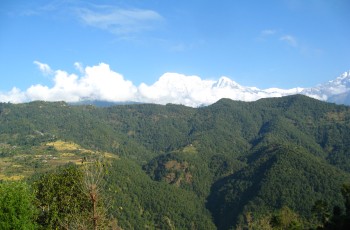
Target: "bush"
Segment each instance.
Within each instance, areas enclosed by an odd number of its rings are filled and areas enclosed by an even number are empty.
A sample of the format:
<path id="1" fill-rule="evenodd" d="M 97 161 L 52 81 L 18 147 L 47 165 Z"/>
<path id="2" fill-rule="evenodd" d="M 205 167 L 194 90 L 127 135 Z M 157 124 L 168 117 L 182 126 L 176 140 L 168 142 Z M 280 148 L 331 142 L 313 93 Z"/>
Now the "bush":
<path id="1" fill-rule="evenodd" d="M 34 195 L 29 187 L 26 183 L 22 182 L 2 182 L 0 185 L 0 229 L 36 229 L 36 224 L 37 210 L 34 205 Z"/>

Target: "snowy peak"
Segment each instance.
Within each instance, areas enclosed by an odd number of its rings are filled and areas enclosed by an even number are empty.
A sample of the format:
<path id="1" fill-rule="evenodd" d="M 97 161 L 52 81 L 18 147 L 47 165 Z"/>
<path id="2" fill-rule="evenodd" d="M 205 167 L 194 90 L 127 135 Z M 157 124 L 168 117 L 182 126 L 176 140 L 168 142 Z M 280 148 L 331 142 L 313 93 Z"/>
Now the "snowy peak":
<path id="1" fill-rule="evenodd" d="M 243 87 L 234 81 L 227 77 L 223 76 L 224 77 L 221 77 L 218 81 L 213 84 L 212 88 L 225 88 L 237 89 L 241 89 L 245 88 Z"/>
<path id="2" fill-rule="evenodd" d="M 263 89 L 259 89 L 254 87 L 250 87 L 242 86 L 227 77 L 221 77 L 218 81 L 213 83 L 212 88 L 214 90 L 219 90 L 224 93 L 226 94 L 220 93 L 220 95 L 225 95 L 225 97 L 235 100 L 251 101 L 256 100 L 261 98 L 272 97 L 278 97 L 297 94 L 303 94 L 320 100 L 338 103 L 341 104 L 350 104 L 350 71 L 347 71 L 335 79 L 320 85 L 310 88 L 303 88 L 283 89 L 275 88 Z"/>
<path id="3" fill-rule="evenodd" d="M 149 87 L 149 91 L 156 95 L 151 100 L 157 99 L 158 102 L 164 103 L 167 101 L 174 103 L 182 103 L 191 106 L 208 105 L 222 98 L 229 98 L 233 100 L 248 101 L 254 101 L 262 98 L 275 97 L 279 97 L 298 94 L 303 94 L 320 100 L 339 103 L 342 104 L 350 104 L 350 71 L 344 73 L 335 79 L 311 88 L 303 88 L 299 87 L 290 89 L 271 88 L 265 89 L 260 89 L 255 87 L 243 86 L 227 77 L 223 76 L 216 81 L 203 80 L 197 76 L 188 76 L 172 73 L 164 74 L 157 83 Z M 146 93 L 146 87 L 144 87 L 139 90 L 144 95 L 148 95 L 151 93 Z"/>
<path id="4" fill-rule="evenodd" d="M 328 82 L 324 84 L 319 85 L 317 88 L 324 91 L 332 94 L 336 94 L 343 93 L 350 90 L 350 72 L 344 72 L 344 73 L 335 79 Z"/>
<path id="5" fill-rule="evenodd" d="M 196 107 L 204 105 L 209 105 L 223 98 L 242 101 L 254 101 L 262 98 L 287 96 L 297 94 L 303 94 L 321 100 L 350 105 L 350 71 L 345 72 L 334 80 L 306 89 L 301 88 L 285 89 L 276 88 L 260 89 L 256 87 L 245 86 L 241 85 L 227 77 L 223 76 L 216 80 L 203 79 L 195 75 L 190 76 L 182 74 L 169 72 L 162 75 L 157 81 L 150 85 L 142 83 L 138 86 L 134 85 L 131 81 L 127 80 L 120 74 L 110 69 L 109 65 L 101 63 L 98 66 L 87 66 L 80 76 L 60 70 L 52 71 L 54 84 L 51 88 L 40 84 L 32 86 L 25 91 L 14 88 L 10 91 L 6 93 L 0 92 L 0 102 L 9 102 L 18 103 L 38 100 L 47 101 L 57 101 L 78 102 L 83 100 L 96 101 L 123 102 L 134 101 L 134 102 L 164 104 L 170 103 L 188 105 L 186 106 Z"/>
<path id="6" fill-rule="evenodd" d="M 348 72 L 344 72 L 341 76 L 337 77 L 335 80 L 329 81 L 329 84 L 332 84 L 336 86 L 336 85 L 341 86 L 339 85 L 350 87 L 350 69 Z"/>
<path id="7" fill-rule="evenodd" d="M 335 79 L 325 83 L 312 88 L 306 89 L 302 91 L 302 94 L 321 100 L 338 103 L 339 104 L 349 104 L 350 106 L 350 71 L 346 72 L 345 72 L 341 75 Z"/>

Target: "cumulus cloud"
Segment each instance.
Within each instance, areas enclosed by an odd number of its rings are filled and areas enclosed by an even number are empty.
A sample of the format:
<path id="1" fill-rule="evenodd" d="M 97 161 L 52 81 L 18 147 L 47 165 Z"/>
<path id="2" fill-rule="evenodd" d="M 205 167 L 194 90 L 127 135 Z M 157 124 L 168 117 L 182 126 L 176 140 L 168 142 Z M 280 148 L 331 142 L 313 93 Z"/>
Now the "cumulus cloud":
<path id="1" fill-rule="evenodd" d="M 10 91 L 5 93 L 0 92 L 0 102 L 4 102 L 19 103 L 27 101 L 27 100 L 26 96 L 24 92 L 21 92 L 21 90 L 15 87 Z"/>
<path id="2" fill-rule="evenodd" d="M 169 103 L 182 104 L 194 107 L 201 105 L 208 105 L 213 103 L 222 98 L 229 98 L 234 100 L 251 101 L 262 98 L 259 94 L 260 90 L 254 87 L 245 87 L 241 86 L 227 77 L 221 77 L 218 81 L 210 80 L 204 80 L 197 76 L 188 76 L 176 73 L 166 73 L 159 78 L 159 80 L 149 87 L 145 84 L 141 84 L 138 89 L 139 98 L 144 101 L 164 104 Z"/>
<path id="3" fill-rule="evenodd" d="M 155 23 L 163 20 L 161 15 L 155 11 L 142 9 L 125 9 L 116 7 L 108 6 L 97 6 L 93 9 L 83 8 L 76 9 L 76 14 L 79 19 L 86 25 L 109 31 L 110 32 L 119 35 L 127 35 L 136 33 L 152 29 Z"/>
<path id="4" fill-rule="evenodd" d="M 215 81 L 207 80 L 203 80 L 197 76 L 187 76 L 182 74 L 174 73 L 164 73 L 159 79 L 159 80 L 152 85 L 141 84 L 138 88 L 138 99 L 143 101 L 164 104 L 168 103 L 183 104 L 191 106 L 197 106 L 201 104 L 207 104 L 215 102 L 215 100 L 212 96 L 210 89 Z"/>
<path id="5" fill-rule="evenodd" d="M 37 100 L 52 101 L 60 101 L 75 102 L 86 99 L 91 100 L 122 101 L 135 100 L 137 89 L 131 81 L 125 80 L 122 75 L 111 70 L 108 64 L 102 63 L 95 66 L 83 68 L 82 64 L 75 63 L 76 68 L 80 71 L 82 75 L 70 74 L 62 70 L 57 70 L 53 71 L 47 64 L 41 63 L 36 61 L 35 64 L 38 65 L 43 74 L 52 73 L 53 77 L 53 86 L 49 87 L 41 84 L 33 85 L 23 92 L 16 88 L 6 93 L 0 93 L 0 101 L 17 103 Z"/>
<path id="6" fill-rule="evenodd" d="M 242 86 L 227 77 L 222 77 L 217 80 L 207 80 L 197 76 L 189 76 L 177 73 L 165 73 L 154 83 L 150 85 L 143 83 L 136 87 L 131 81 L 127 80 L 119 73 L 112 70 L 108 64 L 103 63 L 93 66 L 84 66 L 77 61 L 74 65 L 80 74 L 69 73 L 62 70 L 53 70 L 46 64 L 39 62 L 34 62 L 44 74 L 51 73 L 53 83 L 51 87 L 39 84 L 33 85 L 24 91 L 14 87 L 10 92 L 0 93 L 0 101 L 16 103 L 38 100 L 51 101 L 59 101 L 76 102 L 84 100 L 98 100 L 114 102 L 123 102 L 130 101 L 148 103 L 165 104 L 170 103 L 181 104 L 194 107 L 211 104 L 222 98 L 229 98 L 234 100 L 249 101 L 254 101 L 261 98 L 274 97 L 278 97 L 300 93 L 319 98 L 319 93 L 312 88 L 308 89 L 299 88 L 289 89 L 280 89 L 276 88 L 260 89 L 253 87 Z M 332 84 L 332 88 L 341 86 L 344 84 Z"/>

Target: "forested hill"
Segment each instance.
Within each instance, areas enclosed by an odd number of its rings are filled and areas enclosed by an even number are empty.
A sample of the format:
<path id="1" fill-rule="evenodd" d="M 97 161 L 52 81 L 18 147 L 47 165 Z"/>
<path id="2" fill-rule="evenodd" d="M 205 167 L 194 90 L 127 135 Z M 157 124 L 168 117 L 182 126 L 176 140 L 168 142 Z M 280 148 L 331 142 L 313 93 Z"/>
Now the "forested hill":
<path id="1" fill-rule="evenodd" d="M 316 203 L 322 201 L 329 210 L 338 205 L 344 213 L 345 208 L 341 190 L 344 183 L 350 182 L 350 107 L 326 103 L 300 95 L 277 98 L 263 99 L 253 102 L 242 102 L 223 99 L 208 107 L 194 108 L 170 104 L 164 106 L 151 104 L 120 105 L 108 107 L 99 107 L 83 105 L 75 106 L 62 102 L 34 102 L 23 104 L 0 104 L 0 158 L 14 158 L 18 155 L 34 155 L 36 150 L 43 151 L 41 147 L 54 142 L 74 143 L 82 149 L 113 154 L 120 157 L 111 173 L 110 183 L 117 187 L 127 183 L 123 175 L 135 179 L 135 183 L 128 186 L 123 195 L 116 196 L 116 208 L 122 201 L 127 213 L 134 213 L 126 217 L 115 209 L 111 208 L 122 227 L 140 229 L 148 219 L 157 226 L 155 215 L 160 210 L 168 210 L 166 215 L 177 228 L 204 227 L 200 223 L 209 228 L 228 229 L 247 224 L 247 215 L 253 215 L 255 219 L 263 219 L 281 210 L 288 209 L 303 226 L 316 227 L 319 221 L 313 212 Z M 158 201 L 139 192 L 150 185 L 147 195 L 152 196 L 163 191 L 169 198 L 160 197 Z M 193 209 L 187 210 L 184 204 L 174 203 L 174 196 L 179 201 L 187 202 Z M 140 206 L 150 214 L 146 217 L 136 210 Z M 202 217 L 192 216 L 201 209 Z M 0 174 L 10 173 L 2 168 Z M 136 175 L 131 175 L 128 171 L 133 171 Z"/>

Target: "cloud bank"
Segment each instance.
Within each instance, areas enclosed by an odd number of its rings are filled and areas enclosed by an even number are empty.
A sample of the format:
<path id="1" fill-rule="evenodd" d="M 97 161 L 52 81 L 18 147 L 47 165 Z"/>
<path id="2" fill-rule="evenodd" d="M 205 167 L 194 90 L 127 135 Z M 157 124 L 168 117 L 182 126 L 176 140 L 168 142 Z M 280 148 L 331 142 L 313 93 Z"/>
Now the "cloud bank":
<path id="1" fill-rule="evenodd" d="M 135 96 L 137 92 L 137 89 L 132 82 L 124 79 L 122 75 L 110 69 L 109 65 L 102 63 L 96 66 L 89 67 L 89 66 L 84 69 L 80 63 L 74 63 L 75 67 L 81 72 L 81 76 L 74 74 L 70 74 L 62 70 L 57 70 L 53 72 L 53 87 L 44 86 L 39 84 L 32 86 L 25 91 L 19 93 L 24 94 L 27 101 L 37 100 L 52 101 L 62 101 L 75 102 L 86 99 L 93 100 L 122 101 L 135 100 Z M 38 67 L 42 70 L 41 66 L 46 66 L 50 69 L 48 65 L 40 63 Z M 46 73 L 46 67 L 42 72 Z"/>
<path id="2" fill-rule="evenodd" d="M 97 100 L 115 102 L 137 102 L 163 104 L 171 103 L 187 105 L 193 107 L 212 104 L 222 98 L 229 98 L 234 100 L 249 101 L 254 101 L 261 98 L 274 97 L 278 97 L 300 93 L 303 93 L 313 97 L 312 90 L 300 88 L 286 89 L 271 88 L 262 90 L 255 87 L 250 87 L 242 86 L 227 77 L 222 77 L 217 80 L 210 80 L 202 79 L 198 76 L 188 76 L 177 73 L 165 73 L 154 83 L 150 85 L 143 83 L 137 86 L 120 74 L 112 70 L 108 64 L 103 63 L 93 66 L 82 66 L 80 62 L 73 63 L 80 74 L 71 73 L 61 70 L 52 70 L 50 66 L 35 60 L 35 63 L 43 75 L 48 75 L 52 76 L 53 85 L 51 87 L 39 84 L 33 85 L 24 91 L 14 87 L 10 92 L 0 93 L 0 101 L 16 103 L 27 102 L 36 100 L 77 102 L 87 100 Z M 325 99 L 316 95 L 313 96 L 320 99 Z"/>

